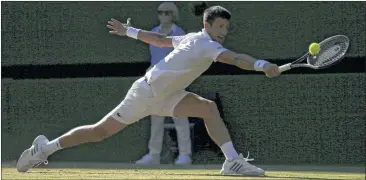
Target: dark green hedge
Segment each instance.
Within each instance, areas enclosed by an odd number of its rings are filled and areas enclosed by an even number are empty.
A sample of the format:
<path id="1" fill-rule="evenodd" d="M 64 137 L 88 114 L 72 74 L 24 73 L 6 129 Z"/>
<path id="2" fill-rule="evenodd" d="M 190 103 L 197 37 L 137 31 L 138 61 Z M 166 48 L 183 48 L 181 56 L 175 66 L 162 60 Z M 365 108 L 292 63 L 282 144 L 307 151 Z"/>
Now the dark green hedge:
<path id="1" fill-rule="evenodd" d="M 365 149 L 365 90 L 365 74 L 327 74 L 325 75 L 284 75 L 275 79 L 269 79 L 259 75 L 223 76 L 208 76 L 198 79 L 189 89 L 199 94 L 211 91 L 219 92 L 226 120 L 230 125 L 234 143 L 240 152 L 250 151 L 258 163 L 272 164 L 305 163 L 330 164 L 339 163 L 348 164 L 363 163 L 365 159 L 364 153 Z M 9 160 L 16 159 L 24 149 L 28 147 L 35 136 L 43 133 L 51 139 L 56 137 L 75 126 L 94 123 L 101 118 L 122 100 L 129 87 L 136 78 L 92 78 L 86 79 L 23 80 L 2 80 L 2 140 L 8 142 L 2 149 L 2 160 Z M 65 150 L 51 157 L 51 160 L 66 161 L 120 161 L 129 162 L 137 159 L 147 151 L 147 143 L 149 135 L 149 121 L 143 120 L 129 127 L 124 131 L 100 144 L 88 144 L 78 148 Z"/>
<path id="2" fill-rule="evenodd" d="M 122 21 L 131 16 L 133 25 L 139 28 L 150 29 L 157 23 L 156 16 L 156 8 L 160 2 L 28 2 L 2 2 L 2 65 L 39 64 L 68 64 L 91 63 L 134 62 L 148 61 L 148 51 L 147 46 L 140 42 L 130 39 L 109 35 L 106 27 L 106 23 L 112 16 Z M 226 45 L 230 49 L 251 54 L 259 58 L 282 59 L 297 57 L 303 54 L 307 49 L 308 44 L 314 41 L 320 41 L 327 37 L 337 34 L 344 34 L 350 37 L 352 46 L 349 51 L 349 56 L 365 56 L 365 2 L 210 2 L 211 5 L 222 5 L 233 13 L 232 24 L 233 28 Z M 181 20 L 179 24 L 188 32 L 197 31 L 202 28 L 202 18 L 193 16 L 190 10 L 190 2 L 177 2 L 181 12 Z"/>

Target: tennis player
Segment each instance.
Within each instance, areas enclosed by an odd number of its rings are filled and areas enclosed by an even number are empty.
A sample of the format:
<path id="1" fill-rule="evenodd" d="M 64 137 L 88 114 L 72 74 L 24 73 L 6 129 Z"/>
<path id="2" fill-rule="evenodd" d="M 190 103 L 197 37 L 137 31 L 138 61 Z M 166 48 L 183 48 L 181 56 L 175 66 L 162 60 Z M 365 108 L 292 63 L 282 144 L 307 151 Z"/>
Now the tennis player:
<path id="1" fill-rule="evenodd" d="M 226 158 L 221 170 L 221 174 L 228 175 L 238 175 L 263 176 L 265 171 L 248 163 L 246 158 L 238 154 L 234 147 L 227 129 L 221 118 L 217 107 L 214 102 L 184 90 L 189 85 L 205 71 L 206 71 L 213 62 L 219 62 L 234 65 L 245 70 L 263 71 L 269 77 L 274 77 L 280 75 L 278 66 L 263 60 L 259 60 L 246 54 L 239 54 L 225 48 L 221 45 L 227 36 L 231 15 L 228 10 L 220 6 L 213 6 L 206 9 L 203 14 L 203 27 L 202 31 L 181 36 L 167 36 L 157 33 L 141 30 L 130 26 L 130 18 L 125 25 L 115 19 L 108 22 L 109 33 L 133 38 L 158 47 L 175 47 L 172 52 L 148 71 L 144 76 L 135 81 L 122 102 L 101 120 L 95 124 L 78 127 L 51 141 L 42 135 L 36 137 L 30 148 L 25 150 L 21 155 L 16 165 L 18 172 L 24 172 L 42 163 L 48 164 L 47 158 L 56 151 L 89 142 L 99 142 L 115 134 L 131 124 L 148 115 L 154 115 L 178 117 L 197 117 L 203 119 L 210 136 L 223 152 Z"/>

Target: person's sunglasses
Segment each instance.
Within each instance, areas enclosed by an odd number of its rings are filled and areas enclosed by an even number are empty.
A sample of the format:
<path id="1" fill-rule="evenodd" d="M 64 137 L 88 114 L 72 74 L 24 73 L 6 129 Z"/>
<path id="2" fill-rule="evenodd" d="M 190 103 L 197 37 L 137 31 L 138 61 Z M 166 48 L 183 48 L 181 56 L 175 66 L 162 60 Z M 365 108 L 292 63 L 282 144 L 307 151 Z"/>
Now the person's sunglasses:
<path id="1" fill-rule="evenodd" d="M 170 11 L 158 11 L 158 14 L 161 15 L 170 15 L 174 12 Z"/>

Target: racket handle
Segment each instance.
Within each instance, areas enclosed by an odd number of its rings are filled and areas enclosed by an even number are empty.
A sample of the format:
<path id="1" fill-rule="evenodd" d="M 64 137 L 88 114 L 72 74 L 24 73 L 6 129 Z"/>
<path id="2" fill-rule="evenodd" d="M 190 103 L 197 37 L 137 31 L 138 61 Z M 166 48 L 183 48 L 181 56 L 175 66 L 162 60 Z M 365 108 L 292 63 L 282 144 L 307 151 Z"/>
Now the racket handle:
<path id="1" fill-rule="evenodd" d="M 284 65 L 283 65 L 279 67 L 279 71 L 282 72 L 286 71 L 291 69 L 291 64 L 293 63 L 289 63 Z"/>

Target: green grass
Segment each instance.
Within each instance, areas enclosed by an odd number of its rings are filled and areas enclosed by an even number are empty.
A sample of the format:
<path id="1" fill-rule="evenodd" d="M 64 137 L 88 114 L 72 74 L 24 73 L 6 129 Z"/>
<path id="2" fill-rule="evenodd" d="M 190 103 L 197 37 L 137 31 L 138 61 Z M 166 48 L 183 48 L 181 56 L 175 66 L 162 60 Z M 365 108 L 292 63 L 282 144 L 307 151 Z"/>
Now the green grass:
<path id="1" fill-rule="evenodd" d="M 307 180 L 330 179 L 351 179 L 355 180 L 357 179 L 361 180 L 365 179 L 365 175 L 362 173 L 351 173 L 329 172 L 310 172 L 288 171 L 267 171 L 265 177 L 249 177 L 227 176 L 220 176 L 218 170 L 210 170 L 204 169 L 194 170 L 188 169 L 174 170 L 160 169 L 162 170 L 153 169 L 155 170 L 147 169 L 43 169 L 39 168 L 33 169 L 26 173 L 18 173 L 15 168 L 2 168 L 2 179 L 57 179 L 55 180 L 62 179 L 253 179 L 257 180 L 270 179 L 290 179 L 288 180 L 296 179 Z"/>

